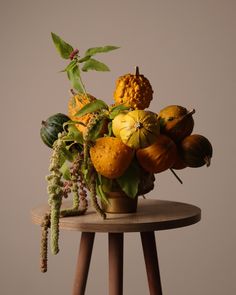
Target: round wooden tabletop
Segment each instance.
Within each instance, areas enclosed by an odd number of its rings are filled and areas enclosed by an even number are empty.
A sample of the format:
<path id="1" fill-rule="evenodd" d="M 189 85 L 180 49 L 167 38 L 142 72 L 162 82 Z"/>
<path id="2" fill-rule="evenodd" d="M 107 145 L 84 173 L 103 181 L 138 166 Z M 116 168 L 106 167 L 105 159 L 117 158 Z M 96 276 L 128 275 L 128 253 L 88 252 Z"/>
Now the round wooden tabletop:
<path id="1" fill-rule="evenodd" d="M 201 209 L 193 205 L 179 202 L 151 199 L 139 199 L 138 204 L 138 209 L 136 213 L 122 214 L 107 214 L 107 219 L 103 220 L 94 210 L 93 208 L 89 207 L 88 211 L 82 216 L 60 218 L 60 228 L 67 230 L 75 230 L 83 232 L 138 232 L 162 230 L 177 228 L 191 225 L 201 220 Z M 49 205 L 45 204 L 32 209 L 31 214 L 32 220 L 34 224 L 41 224 L 43 216 L 49 209 Z M 65 201 L 63 204 L 63 208 L 67 208 L 71 207 L 71 201 Z"/>

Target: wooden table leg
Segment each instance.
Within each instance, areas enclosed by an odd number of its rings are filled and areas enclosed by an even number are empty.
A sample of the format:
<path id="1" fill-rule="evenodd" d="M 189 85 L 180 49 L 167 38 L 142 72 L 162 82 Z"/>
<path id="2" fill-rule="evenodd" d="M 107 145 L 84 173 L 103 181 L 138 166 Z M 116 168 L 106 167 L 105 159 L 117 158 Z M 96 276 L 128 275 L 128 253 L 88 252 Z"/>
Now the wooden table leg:
<path id="1" fill-rule="evenodd" d="M 74 282 L 73 293 L 71 294 L 76 295 L 84 295 L 85 291 L 88 274 L 90 263 L 92 252 L 95 234 L 96 233 L 82 232 L 81 235 L 80 245 L 78 257 Z"/>
<path id="2" fill-rule="evenodd" d="M 146 270 L 148 279 L 150 294 L 151 295 L 162 295 L 162 290 L 160 276 L 158 260 L 157 252 L 156 247 L 155 235 L 154 232 L 141 232 L 141 237 L 144 256 L 146 266 Z"/>
<path id="3" fill-rule="evenodd" d="M 122 295 L 123 293 L 123 246 L 124 234 L 122 233 L 109 233 L 109 295 Z"/>

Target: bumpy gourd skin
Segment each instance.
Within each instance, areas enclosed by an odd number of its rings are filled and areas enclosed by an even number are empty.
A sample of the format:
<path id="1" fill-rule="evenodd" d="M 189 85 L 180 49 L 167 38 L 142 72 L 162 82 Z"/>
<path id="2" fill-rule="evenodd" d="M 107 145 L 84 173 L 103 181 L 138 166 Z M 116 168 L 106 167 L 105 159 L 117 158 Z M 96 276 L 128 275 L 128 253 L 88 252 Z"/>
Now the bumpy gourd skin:
<path id="1" fill-rule="evenodd" d="M 73 121 L 77 121 L 82 122 L 85 126 L 84 126 L 81 124 L 77 124 L 75 125 L 79 131 L 83 133 L 87 128 L 86 126 L 89 122 L 94 115 L 90 113 L 78 118 L 76 115 L 77 112 L 83 107 L 87 104 L 97 99 L 91 95 L 87 94 L 87 95 L 80 93 L 78 93 L 70 98 L 68 104 L 68 114 L 71 120 Z"/>
<path id="2" fill-rule="evenodd" d="M 120 177 L 125 171 L 129 166 L 131 162 L 134 155 L 133 150 L 124 144 L 120 139 L 113 137 L 101 137 L 96 140 L 95 145 L 90 148 L 90 155 L 92 163 L 97 172 L 106 177 L 110 179 L 114 179 Z"/>
<path id="3" fill-rule="evenodd" d="M 153 92 L 152 87 L 148 79 L 142 75 L 140 75 L 126 74 L 126 75 L 119 77 L 116 83 L 116 88 L 114 94 L 114 99 L 117 105 L 118 104 L 124 104 L 129 107 L 136 109 L 142 110 L 149 107 L 151 101 L 153 97 Z"/>

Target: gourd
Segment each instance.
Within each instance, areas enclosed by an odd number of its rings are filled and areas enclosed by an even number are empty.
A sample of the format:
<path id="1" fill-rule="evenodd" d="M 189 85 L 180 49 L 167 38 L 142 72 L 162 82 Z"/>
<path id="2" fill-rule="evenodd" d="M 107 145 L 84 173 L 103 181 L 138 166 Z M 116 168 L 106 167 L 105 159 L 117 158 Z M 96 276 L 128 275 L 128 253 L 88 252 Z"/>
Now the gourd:
<path id="1" fill-rule="evenodd" d="M 70 120 L 70 118 L 64 114 L 60 113 L 58 113 L 49 117 L 46 121 L 42 121 L 42 125 L 40 130 L 40 134 L 41 138 L 45 145 L 46 145 L 51 148 L 52 148 L 54 141 L 58 139 L 58 133 L 62 132 L 63 130 L 63 124 L 68 121 Z"/>
<path id="2" fill-rule="evenodd" d="M 166 136 L 161 134 L 162 135 L 159 135 L 155 143 L 143 149 L 139 149 L 136 153 L 137 159 L 140 165 L 147 171 L 151 173 L 159 173 L 164 171 L 172 167 L 176 160 L 177 156 L 177 149 L 176 145 L 173 140 Z"/>
<path id="3" fill-rule="evenodd" d="M 172 167 L 171 168 L 176 170 L 180 170 L 186 168 L 187 166 L 186 164 L 181 157 L 179 153 L 179 149 L 178 152 L 178 153 L 175 161 Z"/>
<path id="4" fill-rule="evenodd" d="M 90 149 L 90 157 L 93 165 L 96 171 L 103 176 L 109 179 L 114 179 L 120 177 L 125 171 L 129 166 L 133 158 L 134 154 L 133 150 L 122 142 L 119 138 L 114 137 L 110 137 L 102 137 L 97 139 L 94 144 Z"/>
<path id="5" fill-rule="evenodd" d="M 158 118 L 160 122 L 161 133 L 162 133 L 168 136 L 177 143 L 192 133 L 194 125 L 194 121 L 192 116 L 195 112 L 195 110 L 193 109 L 189 111 L 184 107 L 177 105 L 170 105 L 161 110 L 158 115 Z"/>
<path id="6" fill-rule="evenodd" d="M 154 143 L 160 133 L 160 129 L 159 122 L 157 118 L 156 114 L 149 111 L 139 110 L 129 111 L 125 116 L 120 116 L 120 120 L 114 121 L 112 126 L 113 132 L 115 129 L 115 134 L 119 136 L 122 142 L 133 149 L 144 148 Z"/>
<path id="7" fill-rule="evenodd" d="M 143 75 L 139 73 L 139 69 L 140 68 L 136 67 L 136 74 L 127 74 L 120 77 L 118 79 L 116 82 L 116 88 L 114 94 L 114 99 L 117 105 L 124 104 L 129 107 L 133 109 L 137 109 L 142 110 L 149 107 L 150 103 L 153 98 L 153 90 L 151 85 L 148 79 Z"/>
<path id="8" fill-rule="evenodd" d="M 127 113 L 128 112 L 122 112 L 120 113 L 113 119 L 112 124 L 112 131 L 115 137 L 120 138 L 120 132 L 121 124 L 122 120 Z"/>
<path id="9" fill-rule="evenodd" d="M 211 144 L 209 140 L 205 137 L 201 135 L 197 134 L 192 134 L 194 135 L 187 136 L 180 144 L 180 149 L 179 147 L 181 157 L 186 165 L 189 167 L 200 167 L 206 165 L 207 167 L 210 166 L 210 162 L 213 154 L 213 149 Z"/>
<path id="10" fill-rule="evenodd" d="M 86 105 L 91 102 L 95 101 L 96 99 L 95 97 L 89 94 L 79 93 L 74 95 L 69 99 L 68 104 L 68 115 L 72 121 L 79 122 L 81 122 L 75 125 L 80 132 L 83 133 L 87 130 L 87 126 L 92 118 L 94 117 L 94 114 L 90 113 L 86 114 L 85 115 L 78 118 L 76 115 L 76 113 Z"/>

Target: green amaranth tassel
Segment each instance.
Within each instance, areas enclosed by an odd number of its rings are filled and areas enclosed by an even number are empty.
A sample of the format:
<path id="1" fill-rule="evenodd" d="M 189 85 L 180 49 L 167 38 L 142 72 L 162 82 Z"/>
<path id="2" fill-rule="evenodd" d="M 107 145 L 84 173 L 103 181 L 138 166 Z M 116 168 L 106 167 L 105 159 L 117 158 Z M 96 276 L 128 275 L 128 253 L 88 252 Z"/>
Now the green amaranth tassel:
<path id="1" fill-rule="evenodd" d="M 83 136 L 84 146 L 83 144 L 84 150 L 83 149 L 84 155 L 84 162 L 83 164 L 85 169 L 86 169 L 88 165 L 89 151 L 89 147 L 88 145 L 90 133 L 97 123 L 105 118 L 103 114 L 99 114 L 91 118 L 85 131 L 84 132 Z"/>
<path id="2" fill-rule="evenodd" d="M 62 201 L 63 193 L 64 195 L 63 188 L 63 183 L 61 180 L 62 174 L 60 170 L 61 150 L 64 145 L 62 138 L 64 134 L 59 134 L 58 139 L 54 142 L 53 147 L 53 151 L 50 162 L 49 170 L 51 174 L 45 178 L 48 180 L 48 186 L 47 188 L 49 196 L 50 213 L 51 237 L 51 252 L 56 255 L 59 251 L 59 247 L 58 243 L 59 239 L 59 224 L 60 210 Z"/>
<path id="3" fill-rule="evenodd" d="M 106 215 L 105 213 L 99 205 L 97 200 L 96 193 L 96 186 L 95 179 L 94 175 L 91 175 L 90 192 L 90 196 L 92 204 L 97 213 L 104 219 L 106 219 Z"/>
<path id="4" fill-rule="evenodd" d="M 41 239 L 40 258 L 40 268 L 43 273 L 47 272 L 47 263 L 48 257 L 47 259 L 48 249 L 48 229 L 50 226 L 50 214 L 48 213 L 46 213 L 41 224 Z"/>

